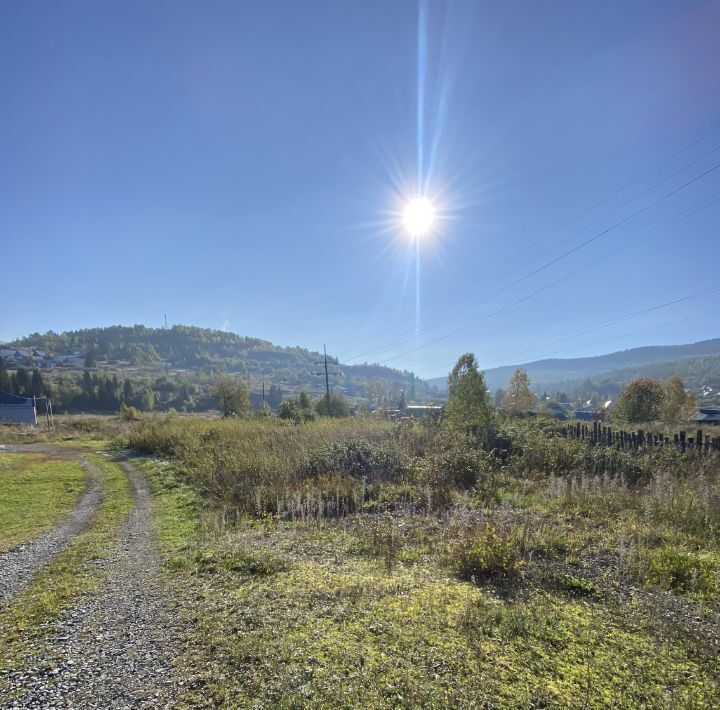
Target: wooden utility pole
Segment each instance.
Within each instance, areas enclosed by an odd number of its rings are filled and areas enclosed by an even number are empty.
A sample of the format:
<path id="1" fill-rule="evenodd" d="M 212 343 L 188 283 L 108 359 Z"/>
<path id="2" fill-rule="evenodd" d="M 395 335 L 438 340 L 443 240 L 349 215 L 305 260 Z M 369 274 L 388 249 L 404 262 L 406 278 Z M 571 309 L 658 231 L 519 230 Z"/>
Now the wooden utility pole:
<path id="1" fill-rule="evenodd" d="M 322 361 L 316 361 L 315 365 L 324 365 L 324 374 L 326 387 L 326 401 L 329 408 L 330 401 L 330 394 L 329 377 L 330 375 L 337 376 L 342 376 L 342 372 L 338 371 L 334 372 L 330 372 L 328 368 L 328 362 L 326 350 L 326 346 L 324 344 L 323 349 L 324 357 Z M 316 372 L 312 374 L 319 376 L 323 376 L 323 372 Z"/>

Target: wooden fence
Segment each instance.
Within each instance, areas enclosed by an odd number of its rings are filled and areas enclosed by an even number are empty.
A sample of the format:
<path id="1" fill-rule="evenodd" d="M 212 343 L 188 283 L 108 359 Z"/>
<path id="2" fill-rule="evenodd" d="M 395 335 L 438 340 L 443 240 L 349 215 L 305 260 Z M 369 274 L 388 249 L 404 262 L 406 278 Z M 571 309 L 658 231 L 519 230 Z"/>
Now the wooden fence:
<path id="1" fill-rule="evenodd" d="M 635 451 L 650 451 L 653 447 L 666 446 L 673 446 L 679 449 L 684 453 L 706 454 L 712 451 L 720 451 L 720 436 L 708 436 L 699 428 L 693 436 L 688 436 L 688 432 L 683 430 L 670 436 L 655 432 L 642 430 L 632 431 L 619 430 L 596 421 L 591 424 L 569 424 L 561 428 L 561 432 L 567 437 L 586 441 L 592 445 L 611 446 L 624 450 Z"/>

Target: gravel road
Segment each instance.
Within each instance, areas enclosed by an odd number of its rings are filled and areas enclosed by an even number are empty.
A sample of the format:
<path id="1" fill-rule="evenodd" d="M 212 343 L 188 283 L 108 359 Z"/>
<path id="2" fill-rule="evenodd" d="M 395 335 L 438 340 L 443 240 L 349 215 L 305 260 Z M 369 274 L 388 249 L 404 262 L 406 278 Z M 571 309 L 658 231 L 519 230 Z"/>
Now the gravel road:
<path id="1" fill-rule="evenodd" d="M 4 702 L 0 695 L 0 707 L 38 708 L 155 708 L 171 706 L 179 687 L 171 666 L 181 644 L 182 629 L 178 620 L 177 606 L 164 587 L 161 572 L 161 561 L 152 534 L 151 495 L 144 475 L 129 463 L 121 463 L 132 485 L 136 504 L 125 524 L 122 543 L 102 563 L 106 576 L 101 587 L 80 600 L 78 605 L 65 611 L 48 629 L 48 633 L 33 651 L 27 668 L 11 671 L 6 677 L 10 687 Z"/>
<path id="2" fill-rule="evenodd" d="M 100 475 L 96 467 L 86 460 L 81 460 L 81 464 L 88 473 L 88 487 L 73 510 L 62 517 L 53 529 L 26 543 L 19 545 L 0 556 L 0 610 L 12 597 L 19 592 L 32 577 L 51 557 L 64 549 L 76 534 L 83 530 L 98 507 L 102 498 L 102 492 Z M 29 451 L 24 447 L 11 447 L 15 451 Z"/>

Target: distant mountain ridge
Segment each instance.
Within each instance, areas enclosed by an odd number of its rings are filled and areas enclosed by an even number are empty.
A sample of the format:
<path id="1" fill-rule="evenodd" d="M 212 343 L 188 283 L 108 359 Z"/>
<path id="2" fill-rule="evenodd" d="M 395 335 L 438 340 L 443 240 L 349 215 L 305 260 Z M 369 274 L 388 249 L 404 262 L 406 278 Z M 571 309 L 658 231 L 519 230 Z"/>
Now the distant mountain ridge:
<path id="1" fill-rule="evenodd" d="M 577 380 L 592 379 L 612 379 L 622 370 L 622 380 L 631 372 L 638 376 L 649 373 L 648 366 L 666 362 L 666 367 L 661 371 L 670 370 L 669 375 L 679 367 L 682 361 L 720 356 L 720 337 L 688 344 L 665 346 L 644 346 L 597 356 L 577 358 L 553 358 L 493 368 L 484 371 L 489 389 L 505 388 L 511 376 L 518 367 L 526 369 L 535 390 L 551 390 L 559 388 L 561 384 L 577 384 Z M 428 381 L 439 388 L 446 389 L 446 378 L 436 378 Z M 712 372 L 715 363 L 711 363 L 706 370 Z"/>

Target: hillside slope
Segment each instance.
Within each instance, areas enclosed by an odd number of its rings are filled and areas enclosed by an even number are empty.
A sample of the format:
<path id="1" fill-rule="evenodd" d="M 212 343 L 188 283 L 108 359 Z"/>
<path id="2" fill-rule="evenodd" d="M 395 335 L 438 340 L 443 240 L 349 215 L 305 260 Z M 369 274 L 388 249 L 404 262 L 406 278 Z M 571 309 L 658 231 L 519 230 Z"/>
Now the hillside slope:
<path id="1" fill-rule="evenodd" d="M 87 360 L 88 366 L 122 372 L 135 371 L 207 376 L 215 372 L 229 372 L 247 378 L 256 389 L 264 379 L 267 385 L 275 384 L 291 391 L 302 387 L 310 391 L 319 391 L 324 383 L 317 375 L 322 354 L 300 347 L 281 347 L 263 339 L 245 337 L 234 333 L 183 325 L 178 325 L 165 329 L 136 325 L 86 329 L 57 333 L 50 331 L 44 334 L 35 333 L 6 345 L 7 348 L 25 348 L 43 351 L 48 356 L 79 353 Z M 363 396 L 371 380 L 370 389 L 376 392 L 412 392 L 417 398 L 430 397 L 435 393 L 428 385 L 410 372 L 377 365 L 341 366 L 342 377 L 335 378 L 336 387 L 351 396 Z"/>

